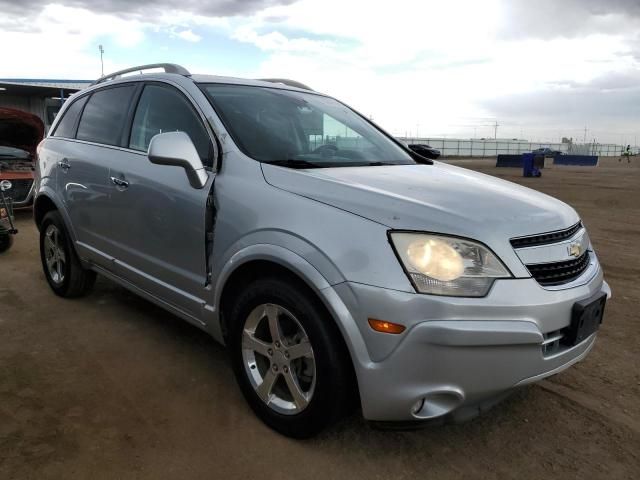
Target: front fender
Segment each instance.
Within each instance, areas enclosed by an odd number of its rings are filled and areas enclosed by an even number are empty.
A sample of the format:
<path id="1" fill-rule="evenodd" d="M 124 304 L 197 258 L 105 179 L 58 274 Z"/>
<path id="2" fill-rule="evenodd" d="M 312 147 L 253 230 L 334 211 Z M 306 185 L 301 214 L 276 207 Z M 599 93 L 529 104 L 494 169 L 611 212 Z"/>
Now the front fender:
<path id="1" fill-rule="evenodd" d="M 308 262 L 304 258 L 292 251 L 279 245 L 267 244 L 254 244 L 249 246 L 242 248 L 231 255 L 214 275 L 215 280 L 214 293 L 214 309 L 215 317 L 208 329 L 211 335 L 221 343 L 225 343 L 221 323 L 220 308 L 224 287 L 231 276 L 238 268 L 252 261 L 270 261 L 290 270 L 302 278 L 316 293 L 329 286 L 327 280 Z"/>
<path id="2" fill-rule="evenodd" d="M 301 256 L 294 252 L 288 249 L 278 245 L 268 244 L 256 244 L 246 247 L 236 252 L 227 260 L 217 275 L 215 304 L 218 305 L 221 297 L 223 288 L 229 278 L 234 271 L 241 266 L 249 262 L 258 260 L 271 261 L 291 270 L 295 273 L 304 278 L 314 290 L 320 290 L 330 285 L 320 272 Z"/>
<path id="3" fill-rule="evenodd" d="M 332 285 L 315 267 L 299 254 L 279 245 L 269 244 L 254 244 L 238 251 L 229 258 L 220 270 L 215 286 L 215 306 L 216 318 L 209 328 L 210 334 L 219 341 L 224 343 L 219 313 L 223 289 L 226 283 L 236 269 L 249 262 L 258 260 L 276 263 L 298 275 L 313 290 L 332 316 L 341 332 L 353 359 L 363 363 L 368 363 L 367 351 L 361 334 L 347 307 L 334 289 Z"/>

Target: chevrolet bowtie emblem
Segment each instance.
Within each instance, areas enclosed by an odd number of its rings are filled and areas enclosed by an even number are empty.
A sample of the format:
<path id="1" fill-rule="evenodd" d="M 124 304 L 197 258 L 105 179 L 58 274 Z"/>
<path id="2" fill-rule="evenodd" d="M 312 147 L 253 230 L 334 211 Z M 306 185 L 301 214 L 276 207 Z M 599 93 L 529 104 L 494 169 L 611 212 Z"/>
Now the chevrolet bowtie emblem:
<path id="1" fill-rule="evenodd" d="M 580 243 L 578 242 L 573 242 L 575 243 L 571 243 L 568 247 L 568 254 L 573 257 L 577 257 L 576 258 L 580 256 L 582 252 L 582 247 Z"/>

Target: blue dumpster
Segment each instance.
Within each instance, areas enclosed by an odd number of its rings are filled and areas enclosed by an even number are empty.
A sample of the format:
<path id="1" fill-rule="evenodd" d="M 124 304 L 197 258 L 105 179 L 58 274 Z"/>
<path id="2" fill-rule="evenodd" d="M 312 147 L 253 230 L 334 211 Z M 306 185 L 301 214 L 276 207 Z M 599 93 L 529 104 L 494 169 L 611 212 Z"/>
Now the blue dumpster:
<path id="1" fill-rule="evenodd" d="M 523 177 L 540 177 L 541 173 L 539 169 L 535 165 L 535 154 L 531 153 L 522 153 L 523 165 Z"/>

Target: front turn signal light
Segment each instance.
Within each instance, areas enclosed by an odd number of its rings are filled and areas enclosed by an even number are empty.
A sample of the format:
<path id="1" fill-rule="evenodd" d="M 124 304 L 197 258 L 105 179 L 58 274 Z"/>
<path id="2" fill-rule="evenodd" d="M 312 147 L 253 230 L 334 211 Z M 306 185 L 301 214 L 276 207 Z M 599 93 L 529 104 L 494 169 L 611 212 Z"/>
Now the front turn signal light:
<path id="1" fill-rule="evenodd" d="M 393 334 L 400 334 L 407 328 L 403 325 L 376 319 L 369 318 L 368 322 L 371 328 L 377 332 Z"/>

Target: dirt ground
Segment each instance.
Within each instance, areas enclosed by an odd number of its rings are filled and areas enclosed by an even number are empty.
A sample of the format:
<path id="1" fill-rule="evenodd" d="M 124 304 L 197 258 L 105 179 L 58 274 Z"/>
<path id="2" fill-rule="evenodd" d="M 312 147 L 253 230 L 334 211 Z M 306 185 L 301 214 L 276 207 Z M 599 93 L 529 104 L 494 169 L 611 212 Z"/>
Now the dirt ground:
<path id="1" fill-rule="evenodd" d="M 631 165 L 608 159 L 597 168 L 548 168 L 539 179 L 521 179 L 519 169 L 494 169 L 488 161 L 456 162 L 497 176 L 506 178 L 553 195 L 573 205 L 583 217 L 613 290 L 597 345 L 583 362 L 552 378 L 522 390 L 484 416 L 469 423 L 407 432 L 376 431 L 355 415 L 314 440 L 295 441 L 279 436 L 260 423 L 245 404 L 235 383 L 224 349 L 203 333 L 102 278 L 90 296 L 73 301 L 56 298 L 46 285 L 39 262 L 36 230 L 28 213 L 18 215 L 20 233 L 12 250 L 0 256 L 0 479 L 108 479 L 274 478 L 283 479 L 340 478 L 358 479 L 429 478 L 537 479 L 542 478 L 640 478 L 640 254 L 640 158 Z"/>

